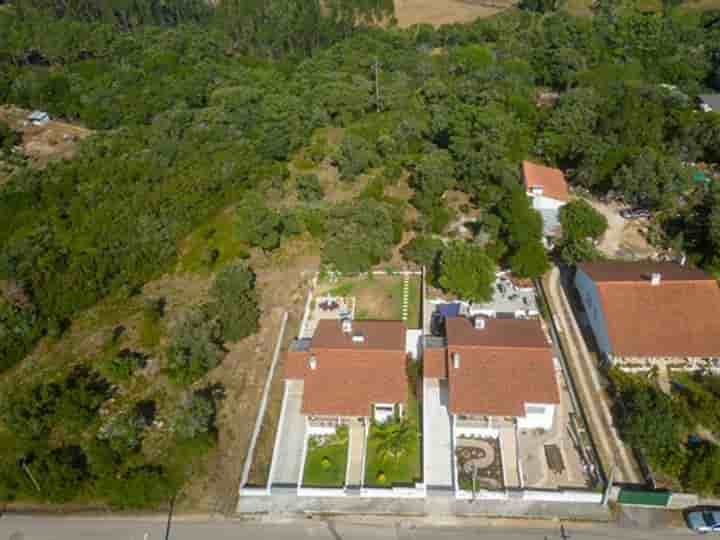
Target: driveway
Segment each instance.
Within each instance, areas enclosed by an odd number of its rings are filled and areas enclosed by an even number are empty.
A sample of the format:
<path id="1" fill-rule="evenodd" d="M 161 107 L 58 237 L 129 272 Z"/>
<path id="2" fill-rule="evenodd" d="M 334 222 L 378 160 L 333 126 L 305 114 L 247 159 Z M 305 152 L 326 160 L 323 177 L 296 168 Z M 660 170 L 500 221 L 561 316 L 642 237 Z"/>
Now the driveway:
<path id="1" fill-rule="evenodd" d="M 423 392 L 423 421 L 424 427 L 423 444 L 424 466 L 424 483 L 430 488 L 452 488 L 453 484 L 451 418 L 447 408 L 448 400 L 448 391 L 447 380 L 425 378 Z"/>
<path id="2" fill-rule="evenodd" d="M 590 353 L 562 285 L 558 268 L 554 267 L 545 281 L 547 298 L 557 326 L 561 332 L 566 354 L 565 359 L 574 379 L 582 405 L 585 411 L 593 438 L 607 475 L 616 466 L 614 481 L 635 484 L 643 484 L 643 478 L 630 450 L 620 438 L 613 421 L 606 393 L 600 382 L 600 378 L 595 360 Z"/>
<path id="3" fill-rule="evenodd" d="M 273 454 L 273 477 L 271 481 L 272 485 L 297 485 L 302 464 L 302 455 L 306 432 L 306 421 L 301 411 L 304 381 L 286 381 L 286 392 L 283 404 L 282 421 L 280 428 L 280 437 Z"/>

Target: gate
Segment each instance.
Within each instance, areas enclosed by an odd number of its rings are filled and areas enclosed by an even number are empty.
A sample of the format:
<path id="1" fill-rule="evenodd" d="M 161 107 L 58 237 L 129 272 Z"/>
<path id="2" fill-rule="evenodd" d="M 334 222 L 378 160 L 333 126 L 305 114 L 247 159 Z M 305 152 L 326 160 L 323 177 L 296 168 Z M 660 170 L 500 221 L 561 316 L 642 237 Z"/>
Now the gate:
<path id="1" fill-rule="evenodd" d="M 650 506 L 663 507 L 668 505 L 671 495 L 671 491 L 655 491 L 633 490 L 625 488 L 621 488 L 618 498 L 618 504 Z"/>

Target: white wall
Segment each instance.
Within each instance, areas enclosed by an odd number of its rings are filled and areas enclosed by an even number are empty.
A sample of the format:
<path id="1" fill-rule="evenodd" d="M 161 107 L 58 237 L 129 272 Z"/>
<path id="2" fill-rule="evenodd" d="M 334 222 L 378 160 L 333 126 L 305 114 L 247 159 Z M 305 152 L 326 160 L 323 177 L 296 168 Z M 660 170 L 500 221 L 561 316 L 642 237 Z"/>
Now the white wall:
<path id="1" fill-rule="evenodd" d="M 528 192 L 528 194 L 532 200 L 532 207 L 537 210 L 558 210 L 567 202 L 552 198 L 542 195 L 534 195 Z"/>
<path id="2" fill-rule="evenodd" d="M 551 404 L 525 403 L 526 413 L 525 417 L 517 417 L 517 426 L 521 429 L 539 429 L 552 430 L 555 409 L 555 405 Z M 528 412 L 528 407 L 542 407 L 545 411 L 542 413 L 532 413 Z"/>
<path id="3" fill-rule="evenodd" d="M 579 268 L 576 273 L 575 281 L 575 285 L 580 295 L 582 303 L 587 314 L 599 351 L 603 354 L 609 356 L 612 354 L 612 350 L 607 330 L 605 318 L 596 284 Z"/>

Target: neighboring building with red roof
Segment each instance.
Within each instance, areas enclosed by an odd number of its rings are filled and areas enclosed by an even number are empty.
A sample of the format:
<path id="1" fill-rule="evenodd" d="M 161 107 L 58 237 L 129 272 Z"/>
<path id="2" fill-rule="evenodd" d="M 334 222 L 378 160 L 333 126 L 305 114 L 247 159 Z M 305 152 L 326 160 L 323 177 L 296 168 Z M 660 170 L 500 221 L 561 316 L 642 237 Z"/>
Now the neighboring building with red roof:
<path id="1" fill-rule="evenodd" d="M 424 377 L 429 378 L 447 378 L 448 390 L 448 411 L 453 417 L 455 436 L 471 435 L 497 436 L 497 428 L 515 423 L 520 428 L 551 429 L 556 406 L 559 402 L 559 393 L 551 345 L 538 320 L 476 318 L 472 321 L 465 317 L 446 319 L 446 334 L 444 344 L 436 338 L 432 341 L 426 340 L 424 360 Z"/>
<path id="2" fill-rule="evenodd" d="M 594 335 L 598 350 L 606 359 L 621 366 L 631 364 L 662 364 L 666 362 L 714 360 L 720 357 L 720 290 L 715 279 L 700 270 L 673 263 L 639 262 L 601 262 L 579 264 L 575 283 Z"/>
<path id="3" fill-rule="evenodd" d="M 304 384 L 301 412 L 312 420 L 317 419 L 325 425 L 332 419 L 337 425 L 350 418 L 367 418 L 372 416 L 381 422 L 396 413 L 401 414 L 407 400 L 408 382 L 406 371 L 406 326 L 400 321 L 345 321 L 325 319 L 320 321 L 312 338 L 294 341 L 287 354 L 285 365 L 285 378 L 289 380 L 303 380 Z"/>
<path id="4" fill-rule="evenodd" d="M 526 192 L 532 200 L 532 205 L 543 217 L 544 236 L 549 239 L 560 234 L 559 209 L 569 201 L 569 194 L 568 185 L 562 170 L 541 165 L 528 161 L 522 161 L 522 175 Z"/>

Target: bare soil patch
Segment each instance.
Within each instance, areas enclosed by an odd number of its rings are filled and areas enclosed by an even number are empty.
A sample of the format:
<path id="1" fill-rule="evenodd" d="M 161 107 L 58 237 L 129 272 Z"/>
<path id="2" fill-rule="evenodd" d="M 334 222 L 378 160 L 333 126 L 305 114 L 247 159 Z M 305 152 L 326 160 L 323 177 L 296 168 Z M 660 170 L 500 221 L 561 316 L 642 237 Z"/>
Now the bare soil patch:
<path id="1" fill-rule="evenodd" d="M 404 28 L 417 24 L 429 24 L 437 26 L 445 24 L 472 22 L 476 19 L 489 17 L 514 5 L 515 1 L 505 0 L 395 0 L 395 14 L 399 26 Z"/>
<path id="2" fill-rule="evenodd" d="M 608 228 L 597 248 L 607 257 L 633 260 L 649 258 L 655 255 L 656 251 L 648 242 L 645 235 L 647 220 L 626 220 L 618 214 L 624 206 L 616 203 L 605 203 L 592 199 L 587 200 L 599 212 L 603 214 L 608 220 Z"/>
<path id="3" fill-rule="evenodd" d="M 92 134 L 91 130 L 75 125 L 51 119 L 47 124 L 40 126 L 33 125 L 26 120 L 31 111 L 11 106 L 2 106 L 0 110 L 0 118 L 22 134 L 22 152 L 29 157 L 35 165 L 42 167 L 51 161 L 61 159 L 68 159 L 74 156 L 79 141 Z"/>

